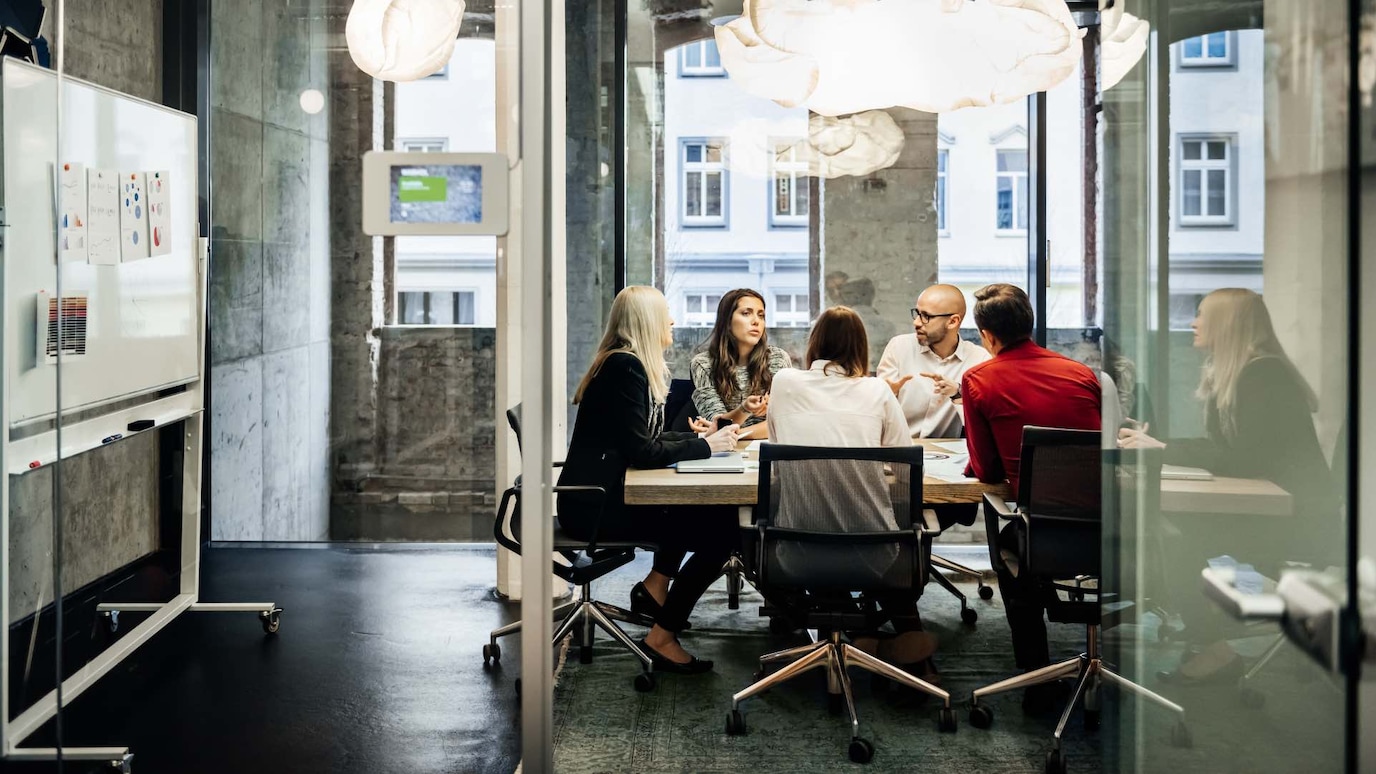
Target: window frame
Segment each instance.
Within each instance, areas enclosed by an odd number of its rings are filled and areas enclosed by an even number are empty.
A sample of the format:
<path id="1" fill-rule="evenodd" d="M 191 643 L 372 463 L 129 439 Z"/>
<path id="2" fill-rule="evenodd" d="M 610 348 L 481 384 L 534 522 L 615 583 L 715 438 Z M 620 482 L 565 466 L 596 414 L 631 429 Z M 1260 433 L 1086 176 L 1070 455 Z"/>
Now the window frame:
<path id="1" fill-rule="evenodd" d="M 1230 134 L 1182 132 L 1177 135 L 1175 144 L 1176 160 L 1176 179 L 1172 181 L 1178 193 L 1173 197 L 1176 210 L 1175 223 L 1180 228 L 1207 228 L 1232 227 L 1236 225 L 1237 165 L 1237 136 Z M 1225 209 L 1224 215 L 1206 215 L 1207 206 L 1208 176 L 1205 172 L 1219 170 L 1224 172 L 1224 193 L 1222 198 Z M 1192 215 L 1185 212 L 1185 176 L 1188 171 L 1201 171 L 1200 204 L 1202 214 Z M 1191 142 L 1201 142 L 1201 156 L 1207 155 L 1207 142 L 1223 142 L 1225 146 L 1225 158 L 1221 160 L 1204 158 L 1193 160 L 1186 160 L 1184 152 L 1185 145 Z"/>
<path id="2" fill-rule="evenodd" d="M 459 288 L 398 288 L 395 295 L 396 313 L 396 322 L 392 324 L 399 327 L 416 328 L 437 328 L 480 327 L 477 322 L 482 317 L 479 313 L 479 293 L 476 287 L 461 287 Z M 403 294 L 418 293 L 423 297 L 422 316 L 428 320 L 431 316 L 432 296 L 442 293 L 453 295 L 454 315 L 458 319 L 460 298 L 465 294 L 471 297 L 472 322 L 435 323 L 431 322 L 411 323 L 405 322 L 406 308 Z"/>
<path id="3" fill-rule="evenodd" d="M 693 289 L 684 291 L 682 298 L 682 307 L 684 311 L 682 324 L 682 328 L 709 329 L 715 325 L 716 307 L 720 303 L 720 299 L 727 291 L 719 290 Z M 697 298 L 701 300 L 702 311 L 696 312 L 689 308 L 689 302 L 690 298 Z M 714 303 L 708 304 L 707 300 L 714 296 L 718 300 Z"/>
<path id="4" fill-rule="evenodd" d="M 936 216 L 936 224 L 938 238 L 950 236 L 949 206 L 950 188 L 950 179 L 949 175 L 950 165 L 949 147 L 938 147 L 935 186 L 933 196 L 933 204 Z"/>
<path id="5" fill-rule="evenodd" d="M 810 297 L 807 288 L 786 288 L 782 289 L 771 289 L 768 294 L 771 299 L 767 312 L 770 319 L 767 324 L 770 328 L 808 328 L 811 323 Z M 779 308 L 779 297 L 790 297 L 791 308 L 786 313 L 793 316 L 799 313 L 797 308 L 800 298 L 803 304 L 802 317 L 795 319 L 791 317 L 788 321 L 781 321 L 778 316 L 785 311 Z"/>
<path id="6" fill-rule="evenodd" d="M 808 205 L 804 202 L 801 212 L 797 212 L 799 205 L 799 188 L 806 192 L 808 188 L 808 163 L 797 159 L 797 146 L 804 138 L 780 138 L 770 137 L 769 142 L 769 185 L 767 189 L 769 224 L 771 228 L 795 229 L 809 227 Z M 790 177 L 792 186 L 790 196 L 791 207 L 795 212 L 781 215 L 778 211 L 778 186 L 781 174 Z M 780 156 L 781 147 L 792 156 L 789 160 L 780 161 Z"/>
<path id="7" fill-rule="evenodd" d="M 1236 66 L 1237 39 L 1235 31 L 1218 31 L 1188 38 L 1179 42 L 1178 47 L 1178 64 L 1180 68 L 1194 69 L 1227 68 Z M 1209 55 L 1209 38 L 1215 35 L 1222 36 L 1225 48 L 1224 56 L 1218 57 Z M 1186 44 L 1193 40 L 1201 40 L 1201 56 L 1189 56 L 1186 52 Z"/>
<path id="8" fill-rule="evenodd" d="M 449 137 L 405 137 L 395 139 L 393 144 L 396 149 L 402 152 L 417 152 L 440 153 L 449 152 Z M 433 149 L 408 147 L 416 145 L 437 145 L 438 149 Z"/>
<path id="9" fill-rule="evenodd" d="M 996 237 L 1027 237 L 1033 218 L 1030 208 L 1032 195 L 1030 189 L 1032 182 L 1030 171 L 1030 153 L 1028 148 L 1008 147 L 996 147 L 994 156 L 995 160 L 995 182 L 994 233 Z M 1012 189 L 1013 199 L 1012 206 L 1012 227 L 1000 229 L 998 200 L 1000 179 L 1006 176 L 1013 180 Z M 1022 171 L 1003 171 L 998 169 L 998 163 L 1005 153 L 1023 153 L 1024 162 Z M 1026 215 L 1027 225 L 1018 226 L 1019 206 L 1019 192 L 1018 181 L 1020 177 L 1024 181 L 1022 197 L 1028 200 L 1024 204 L 1028 210 Z"/>
<path id="10" fill-rule="evenodd" d="M 728 76 L 721 62 L 720 54 L 717 49 L 715 39 L 710 37 L 678 46 L 678 77 L 683 78 L 723 78 Z M 692 65 L 688 62 L 689 50 L 698 51 L 700 64 Z M 708 60 L 707 53 L 709 49 L 716 52 L 717 66 L 703 64 Z"/>
<path id="11" fill-rule="evenodd" d="M 692 137 L 679 139 L 679 174 L 678 187 L 680 228 L 685 229 L 725 229 L 729 227 L 730 196 L 728 155 L 729 151 L 727 139 L 722 137 Z M 687 211 L 688 174 L 698 172 L 704 175 L 701 181 L 700 200 L 705 211 L 707 198 L 706 175 L 716 174 L 720 175 L 721 203 L 720 215 L 689 215 Z M 707 161 L 689 162 L 687 158 L 687 148 L 700 145 L 704 148 L 703 159 L 707 156 L 706 149 L 716 144 L 720 149 L 720 161 L 714 162 Z"/>

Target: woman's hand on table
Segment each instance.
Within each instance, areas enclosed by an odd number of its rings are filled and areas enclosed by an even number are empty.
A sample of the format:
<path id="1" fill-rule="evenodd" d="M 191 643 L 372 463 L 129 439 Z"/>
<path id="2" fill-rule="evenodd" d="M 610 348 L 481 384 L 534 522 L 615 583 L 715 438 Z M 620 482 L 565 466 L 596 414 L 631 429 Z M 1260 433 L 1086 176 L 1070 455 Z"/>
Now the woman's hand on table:
<path id="1" fill-rule="evenodd" d="M 713 454 L 723 452 L 734 451 L 737 443 L 737 437 L 740 429 L 738 425 L 733 424 L 722 428 L 710 434 L 705 437 Z"/>
<path id="2" fill-rule="evenodd" d="M 701 437 L 705 437 L 715 429 L 715 421 L 698 416 L 688 420 L 689 427 L 692 432 L 696 433 Z"/>
<path id="3" fill-rule="evenodd" d="M 762 417 L 766 416 L 768 405 L 768 395 L 753 395 L 747 397 L 741 407 L 749 416 Z"/>
<path id="4" fill-rule="evenodd" d="M 1143 423 L 1141 430 L 1125 427 L 1119 430 L 1117 443 L 1120 448 L 1165 448 L 1166 444 L 1148 435 L 1149 424 Z"/>

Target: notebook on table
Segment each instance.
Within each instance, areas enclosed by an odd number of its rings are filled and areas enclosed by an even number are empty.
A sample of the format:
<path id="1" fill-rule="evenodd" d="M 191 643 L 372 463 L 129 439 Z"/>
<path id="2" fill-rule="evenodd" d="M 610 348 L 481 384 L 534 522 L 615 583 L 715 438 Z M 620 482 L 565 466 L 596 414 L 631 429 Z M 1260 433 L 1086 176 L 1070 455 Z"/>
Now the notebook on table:
<path id="1" fill-rule="evenodd" d="M 705 459 L 686 460 L 676 463 L 675 468 L 680 473 L 744 473 L 746 468 L 744 459 L 740 452 L 722 452 Z"/>
<path id="2" fill-rule="evenodd" d="M 1200 468 L 1163 464 L 1161 468 L 1161 479 L 1166 480 L 1207 481 L 1213 480 L 1214 476 L 1211 472 Z"/>

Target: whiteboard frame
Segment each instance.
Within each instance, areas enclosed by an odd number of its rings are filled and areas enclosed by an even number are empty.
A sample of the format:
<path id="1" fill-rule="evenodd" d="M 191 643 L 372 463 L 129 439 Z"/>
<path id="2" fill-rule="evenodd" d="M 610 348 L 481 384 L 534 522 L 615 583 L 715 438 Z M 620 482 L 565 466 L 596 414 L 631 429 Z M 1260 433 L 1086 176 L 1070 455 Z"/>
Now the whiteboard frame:
<path id="1" fill-rule="evenodd" d="M 273 602 L 203 603 L 199 597 L 204 418 L 208 241 L 194 233 L 196 376 L 183 382 L 186 390 L 121 409 L 102 412 L 98 410 L 119 397 L 79 407 L 86 417 L 78 422 L 63 422 L 60 410 L 53 429 L 15 440 L 11 420 L 10 359 L 21 356 L 10 347 L 0 345 L 0 468 L 0 507 L 5 508 L 0 523 L 0 616 L 7 626 L 0 642 L 0 700 L 0 760 L 11 761 L 106 761 L 127 772 L 133 757 L 127 747 L 90 747 L 36 748 L 19 746 L 61 711 L 55 688 L 10 720 L 10 633 L 10 558 L 12 482 L 20 476 L 130 438 L 138 434 L 156 431 L 184 421 L 179 591 L 170 601 L 159 603 L 100 603 L 96 610 L 105 616 L 120 611 L 147 613 L 148 617 L 61 683 L 62 705 L 68 705 L 184 612 L 257 612 L 265 629 L 275 633 L 281 611 Z M 80 83 L 128 100 L 145 101 L 56 73 L 58 95 L 67 82 Z M 14 302 L 0 291 L 0 334 Z M 126 428 L 133 419 L 154 419 L 154 427 L 132 433 Z M 33 66 L 6 58 L 0 68 Z M 57 221 L 54 217 L 53 261 L 57 261 Z M 54 174 L 50 193 L 56 205 L 58 180 Z M 56 509 L 52 518 L 60 520 L 62 513 Z M 61 293 L 60 271 L 56 291 Z"/>

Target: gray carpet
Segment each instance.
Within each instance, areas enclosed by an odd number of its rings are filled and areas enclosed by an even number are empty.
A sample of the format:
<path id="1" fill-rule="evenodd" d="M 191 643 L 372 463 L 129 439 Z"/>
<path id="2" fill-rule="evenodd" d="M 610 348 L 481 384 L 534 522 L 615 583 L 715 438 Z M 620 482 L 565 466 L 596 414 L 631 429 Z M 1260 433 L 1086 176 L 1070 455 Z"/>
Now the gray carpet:
<path id="1" fill-rule="evenodd" d="M 878 693 L 868 674 L 852 671 L 862 732 L 878 750 L 867 768 L 848 762 L 849 723 L 827 712 L 824 672 L 815 671 L 742 704 L 749 734 L 732 738 L 723 732 L 731 694 L 750 683 L 759 654 L 805 643 L 805 635 L 774 636 L 757 613 L 760 597 L 748 590 L 738 611 L 728 610 L 724 583 L 719 581 L 700 602 L 683 644 L 693 653 L 716 661 L 714 673 L 695 677 L 660 675 L 656 692 L 641 695 L 632 688 L 635 660 L 601 638 L 592 665 L 571 658 L 560 672 L 554 698 L 556 769 L 561 772 L 816 772 L 841 770 L 952 772 L 1041 772 L 1058 712 L 1043 717 L 1023 715 L 1020 691 L 995 698 L 993 728 L 983 731 L 968 724 L 969 691 L 1015 673 L 1001 603 L 977 600 L 973 583 L 962 586 L 981 615 L 975 628 L 960 624 L 958 602 L 944 590 L 930 585 L 920 605 L 928 629 L 942 638 L 938 664 L 958 711 L 960 728 L 956 734 L 937 733 L 936 714 L 939 702 L 893 686 Z M 1105 690 L 1102 729 L 1087 734 L 1077 712 L 1065 745 L 1071 771 L 1260 772 L 1341 770 L 1341 699 L 1298 655 L 1282 654 L 1257 683 L 1271 701 L 1245 707 L 1232 683 L 1189 687 L 1149 685 L 1182 703 L 1189 711 L 1196 744 L 1188 750 L 1171 746 L 1169 714 L 1120 699 L 1116 689 Z M 595 587 L 597 597 L 624 605 L 631 585 L 649 569 L 643 558 Z M 1143 664 L 1145 674 L 1178 661 L 1182 644 L 1138 645 L 1124 661 Z M 1050 625 L 1053 659 L 1083 651 L 1084 627 Z M 1106 635 L 1107 647 L 1147 639 L 1136 626 L 1121 626 Z"/>

